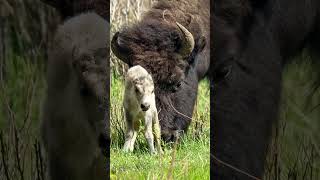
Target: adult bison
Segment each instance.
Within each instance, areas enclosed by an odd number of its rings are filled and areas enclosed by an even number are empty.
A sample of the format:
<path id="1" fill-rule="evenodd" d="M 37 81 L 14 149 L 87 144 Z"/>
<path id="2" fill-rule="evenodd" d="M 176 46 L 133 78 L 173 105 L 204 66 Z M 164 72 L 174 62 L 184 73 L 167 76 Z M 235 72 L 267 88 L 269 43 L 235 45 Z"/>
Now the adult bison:
<path id="1" fill-rule="evenodd" d="M 186 131 L 190 123 L 192 115 L 197 93 L 198 81 L 204 77 L 209 67 L 209 42 L 209 24 L 209 0 L 182 0 L 180 1 L 160 1 L 156 4 L 143 16 L 141 21 L 116 33 L 113 37 L 111 44 L 113 53 L 120 59 L 131 67 L 135 65 L 140 65 L 146 69 L 153 77 L 155 85 L 156 102 L 159 113 L 159 118 L 162 131 L 161 131 L 163 139 L 168 141 L 176 139 L 176 132 Z"/>
<path id="2" fill-rule="evenodd" d="M 259 178 L 263 177 L 265 160 L 270 137 L 272 124 L 277 121 L 281 86 L 281 75 L 283 67 L 291 57 L 301 52 L 302 48 L 308 47 L 312 55 L 316 54 L 319 49 L 319 34 L 320 22 L 319 15 L 320 1 L 316 0 L 303 1 L 299 0 L 265 0 L 261 1 L 247 0 L 215 0 L 213 5 L 212 26 L 212 60 L 210 66 L 210 75 L 213 85 L 211 90 L 213 99 L 211 100 L 213 127 L 213 156 Z M 220 163 L 215 159 L 212 169 L 212 177 L 218 179 L 252 179 L 248 176 L 243 174 Z"/>

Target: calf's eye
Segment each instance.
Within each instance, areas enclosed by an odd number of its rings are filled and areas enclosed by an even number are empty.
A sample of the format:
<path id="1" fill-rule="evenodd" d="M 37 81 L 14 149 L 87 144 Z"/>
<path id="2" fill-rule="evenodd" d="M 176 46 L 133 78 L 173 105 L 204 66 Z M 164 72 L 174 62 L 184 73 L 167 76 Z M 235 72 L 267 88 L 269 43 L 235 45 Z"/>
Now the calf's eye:
<path id="1" fill-rule="evenodd" d="M 181 85 L 181 82 L 178 82 L 176 86 L 178 89 Z"/>

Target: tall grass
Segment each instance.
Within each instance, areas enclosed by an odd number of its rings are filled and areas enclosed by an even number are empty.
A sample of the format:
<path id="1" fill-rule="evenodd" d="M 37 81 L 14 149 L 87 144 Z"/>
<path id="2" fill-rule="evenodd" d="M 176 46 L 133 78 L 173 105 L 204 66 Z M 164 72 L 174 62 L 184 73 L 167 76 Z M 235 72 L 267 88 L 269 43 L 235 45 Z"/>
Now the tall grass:
<path id="1" fill-rule="evenodd" d="M 29 59 L 25 59 L 16 55 L 11 57 L 7 64 L 6 83 L 2 83 L 0 87 L 0 108 L 1 112 L 0 117 L 0 123 L 1 135 L 0 133 L 1 164 L 3 168 L 0 169 L 0 179 L 44 179 L 45 164 L 41 152 L 41 148 L 38 135 L 39 133 L 39 115 L 41 103 L 40 104 L 44 91 L 44 79 L 43 72 L 44 68 L 42 63 L 31 63 Z M 40 57 L 36 61 L 44 59 Z"/>
<path id="2" fill-rule="evenodd" d="M 278 125 L 275 129 L 273 141 L 271 146 L 266 169 L 265 179 L 276 180 L 281 179 L 301 179 L 316 180 L 320 179 L 320 93 L 320 70 L 320 62 L 313 58 L 313 61 L 306 50 L 302 55 L 297 58 L 285 68 L 283 75 L 283 83 L 282 98 L 280 112 L 280 120 Z"/>
<path id="3" fill-rule="evenodd" d="M 0 179 L 20 179 L 25 180 L 44 179 L 45 169 L 45 161 L 42 156 L 42 149 L 39 142 L 39 116 L 41 104 L 41 100 L 44 94 L 44 85 L 45 87 L 44 75 L 46 59 L 46 49 L 54 28 L 59 20 L 57 15 L 54 10 L 41 3 L 39 0 L 4 0 L 0 2 Z"/>

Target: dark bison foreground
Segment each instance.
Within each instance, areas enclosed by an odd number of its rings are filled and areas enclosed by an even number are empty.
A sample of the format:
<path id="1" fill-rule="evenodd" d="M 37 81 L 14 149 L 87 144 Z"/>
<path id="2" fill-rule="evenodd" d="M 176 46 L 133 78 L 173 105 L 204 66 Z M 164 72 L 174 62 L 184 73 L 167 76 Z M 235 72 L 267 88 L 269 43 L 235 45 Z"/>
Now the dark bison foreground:
<path id="1" fill-rule="evenodd" d="M 220 159 L 233 165 L 253 175 L 262 178 L 264 171 L 264 166 L 268 145 L 270 140 L 272 124 L 277 121 L 281 86 L 281 75 L 284 64 L 293 56 L 301 52 L 303 48 L 308 47 L 312 55 L 316 55 L 319 51 L 320 5 L 318 0 L 303 1 L 299 0 L 266 0 L 262 1 L 244 0 L 215 0 L 213 5 L 212 34 L 213 44 L 212 59 L 210 67 L 210 76 L 212 81 L 211 100 L 213 132 L 212 142 L 213 146 L 213 154 Z M 252 179 L 220 164 L 215 162 L 211 169 L 213 179 Z"/>
<path id="2" fill-rule="evenodd" d="M 114 34 L 111 44 L 113 52 L 117 57 L 130 66 L 140 65 L 146 69 L 153 77 L 155 85 L 156 102 L 158 110 L 162 136 L 164 140 L 174 140 L 176 136 L 176 132 L 186 131 L 191 120 L 185 116 L 193 117 L 192 115 L 197 93 L 198 81 L 204 77 L 206 72 L 209 67 L 209 42 L 209 27 L 209 0 L 204 1 L 184 0 L 182 1 L 161 1 L 153 6 L 142 18 L 142 20 L 130 27 L 122 29 L 123 30 Z M 184 115 L 177 113 L 174 108 Z"/>
<path id="3" fill-rule="evenodd" d="M 109 3 L 110 5 L 110 0 L 40 0 L 43 2 L 57 9 L 57 10 L 60 14 L 63 20 L 64 19 L 69 18 L 79 14 L 82 13 L 88 12 L 88 11 L 97 13 L 109 22 L 110 12 Z"/>

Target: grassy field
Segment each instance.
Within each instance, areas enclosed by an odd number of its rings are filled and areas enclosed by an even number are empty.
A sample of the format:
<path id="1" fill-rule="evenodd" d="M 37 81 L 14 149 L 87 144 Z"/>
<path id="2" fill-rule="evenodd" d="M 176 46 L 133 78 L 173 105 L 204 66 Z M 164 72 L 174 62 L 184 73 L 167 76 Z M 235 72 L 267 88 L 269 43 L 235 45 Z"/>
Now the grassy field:
<path id="1" fill-rule="evenodd" d="M 111 137 L 112 141 L 111 146 L 111 179 L 168 179 L 209 179 L 210 161 L 210 151 L 209 147 L 210 135 L 210 114 L 208 113 L 210 110 L 208 80 L 202 81 L 199 87 L 199 92 L 196 111 L 195 109 L 192 124 L 187 135 L 181 139 L 181 143 L 178 145 L 174 144 L 168 145 L 164 148 L 164 153 L 162 156 L 149 154 L 143 132 L 138 133 L 137 142 L 135 145 L 135 151 L 132 153 L 125 153 L 121 150 L 124 143 L 124 132 L 125 128 L 122 105 L 123 91 L 123 79 L 119 76 L 113 75 L 112 79 L 110 100 L 111 104 Z"/>

